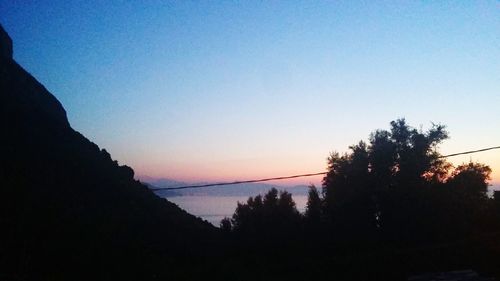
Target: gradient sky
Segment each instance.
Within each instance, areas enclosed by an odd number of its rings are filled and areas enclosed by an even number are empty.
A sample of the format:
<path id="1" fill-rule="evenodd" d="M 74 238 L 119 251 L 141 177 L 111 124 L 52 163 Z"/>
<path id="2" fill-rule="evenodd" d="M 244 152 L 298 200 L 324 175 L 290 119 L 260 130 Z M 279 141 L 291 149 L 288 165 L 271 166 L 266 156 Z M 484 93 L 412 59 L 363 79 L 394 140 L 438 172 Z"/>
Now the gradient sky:
<path id="1" fill-rule="evenodd" d="M 398 1 L 393 3 L 369 1 L 322 2 L 264 1 L 218 2 L 198 1 L 5 1 L 0 1 L 0 21 L 14 41 L 14 58 L 48 88 L 63 104 L 73 127 L 111 153 L 115 159 L 134 168 L 136 174 L 193 181 L 242 179 L 324 171 L 329 151 L 346 151 L 348 146 L 362 139 L 366 140 L 370 132 L 378 128 L 387 129 L 390 121 L 404 116 L 412 126 L 429 128 L 432 122 L 446 124 L 451 136 L 440 148 L 443 154 L 500 145 L 500 5 L 498 1 Z M 500 150 L 449 159 L 456 164 L 470 160 L 483 162 L 494 168 L 493 181 L 500 184 Z M 302 179 L 300 183 L 317 182 L 319 179 Z"/>

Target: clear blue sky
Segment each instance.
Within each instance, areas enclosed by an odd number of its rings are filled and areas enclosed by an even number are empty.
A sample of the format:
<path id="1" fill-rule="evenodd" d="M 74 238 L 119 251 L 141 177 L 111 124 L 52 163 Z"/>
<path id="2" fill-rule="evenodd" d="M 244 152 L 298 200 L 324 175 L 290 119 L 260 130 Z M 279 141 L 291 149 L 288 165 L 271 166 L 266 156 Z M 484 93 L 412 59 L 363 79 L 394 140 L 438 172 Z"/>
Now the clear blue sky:
<path id="1" fill-rule="evenodd" d="M 121 163 L 132 166 L 138 174 L 187 180 L 229 180 L 323 171 L 330 151 L 342 151 L 378 128 L 388 128 L 389 121 L 405 116 L 411 125 L 427 128 L 434 122 L 446 124 L 452 137 L 441 146 L 443 153 L 500 145 L 500 5 L 498 1 L 397 1 L 393 3 L 370 1 L 321 2 L 265 1 L 192 1 L 4 1 L 0 2 L 0 21 L 14 41 L 14 57 L 63 103 L 73 127 L 110 152 Z M 500 170 L 500 151 L 455 158 L 453 162 L 478 160 Z M 500 173 L 496 170 L 494 180 L 500 183 Z"/>

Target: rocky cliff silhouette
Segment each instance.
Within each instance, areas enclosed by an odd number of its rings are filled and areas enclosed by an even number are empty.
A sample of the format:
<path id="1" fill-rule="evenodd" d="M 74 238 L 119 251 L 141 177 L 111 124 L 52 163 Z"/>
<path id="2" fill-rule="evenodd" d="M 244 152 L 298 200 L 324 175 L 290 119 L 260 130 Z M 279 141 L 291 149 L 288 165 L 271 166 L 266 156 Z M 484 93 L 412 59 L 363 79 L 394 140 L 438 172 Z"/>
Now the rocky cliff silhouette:
<path id="1" fill-rule="evenodd" d="M 211 225 L 187 213 L 171 203 L 154 195 L 147 187 L 135 180 L 133 170 L 112 160 L 109 154 L 71 128 L 64 109 L 58 100 L 41 84 L 13 60 L 12 40 L 0 25 L 0 119 L 2 134 L 0 145 L 0 280 L 37 280 L 132 279 L 139 280 L 181 276 L 185 277 L 195 273 L 189 270 L 191 263 L 202 264 L 214 245 L 219 233 Z"/>

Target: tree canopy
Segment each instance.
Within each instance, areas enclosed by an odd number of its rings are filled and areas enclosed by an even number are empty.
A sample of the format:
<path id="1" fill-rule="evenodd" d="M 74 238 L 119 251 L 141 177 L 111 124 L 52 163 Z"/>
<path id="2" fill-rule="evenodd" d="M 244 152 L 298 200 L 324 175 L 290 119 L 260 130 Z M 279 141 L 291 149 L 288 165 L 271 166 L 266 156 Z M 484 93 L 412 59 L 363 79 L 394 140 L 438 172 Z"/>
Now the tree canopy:
<path id="1" fill-rule="evenodd" d="M 321 193 L 314 186 L 310 187 L 305 214 L 299 214 L 290 194 L 285 191 L 279 192 L 274 188 L 262 196 L 250 197 L 246 203 L 239 203 L 233 217 L 224 221 L 224 228 L 240 234 L 245 233 L 257 236 L 261 233 L 273 233 L 302 230 L 303 233 L 315 233 L 320 229 L 330 237 L 335 237 L 334 241 L 393 241 L 417 243 L 419 241 L 436 241 L 464 235 L 472 230 L 491 226 L 498 212 L 487 213 L 493 201 L 487 197 L 488 183 L 491 170 L 488 166 L 473 162 L 453 167 L 439 152 L 439 145 L 449 137 L 444 125 L 434 124 L 427 130 L 417 129 L 408 125 L 405 119 L 400 119 L 390 122 L 389 130 L 376 130 L 369 135 L 368 142 L 361 141 L 349 147 L 349 151 L 345 153 L 331 152 L 327 162 L 327 173 L 323 180 Z"/>

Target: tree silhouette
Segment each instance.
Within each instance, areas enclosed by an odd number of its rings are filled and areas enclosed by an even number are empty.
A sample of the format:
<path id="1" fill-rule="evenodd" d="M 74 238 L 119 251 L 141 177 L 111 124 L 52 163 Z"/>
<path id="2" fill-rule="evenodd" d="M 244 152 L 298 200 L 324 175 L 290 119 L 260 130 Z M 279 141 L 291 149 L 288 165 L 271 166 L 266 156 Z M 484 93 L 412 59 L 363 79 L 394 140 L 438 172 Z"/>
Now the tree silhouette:
<path id="1" fill-rule="evenodd" d="M 450 262 L 463 247 L 469 251 L 461 254 L 461 258 L 470 258 L 468 254 L 475 251 L 476 240 L 470 238 L 487 233 L 494 235 L 500 230 L 500 200 L 498 194 L 491 200 L 487 195 L 488 185 L 491 169 L 485 165 L 471 162 L 454 168 L 438 153 L 438 145 L 449 136 L 443 125 L 434 125 L 427 131 L 418 130 L 409 126 L 403 118 L 390 123 L 390 130 L 378 130 L 370 134 L 368 142 L 360 141 L 343 154 L 332 152 L 328 158 L 327 173 L 323 179 L 322 197 L 314 185 L 309 187 L 306 209 L 301 218 L 289 193 L 272 189 L 262 196 L 250 197 L 246 203 L 239 203 L 230 223 L 227 219 L 221 223 L 221 227 L 244 238 L 251 247 L 259 247 L 256 255 L 260 257 L 270 255 L 282 259 L 294 255 L 292 247 L 309 258 L 327 259 L 340 253 L 349 253 L 354 259 L 364 257 L 361 261 L 374 272 L 387 272 L 404 265 L 396 258 L 392 257 L 394 251 L 406 252 L 416 262 L 415 267 L 431 263 L 440 264 L 447 268 L 456 266 Z M 366 251 L 374 259 L 368 258 L 361 253 Z M 491 264 L 490 260 L 482 259 L 483 264 Z M 422 249 L 426 254 L 415 254 Z"/>
<path id="2" fill-rule="evenodd" d="M 274 187 L 263 196 L 259 195 L 253 197 L 249 197 L 246 204 L 238 202 L 236 210 L 231 221 L 234 231 L 244 235 L 254 235 L 257 233 L 265 234 L 266 237 L 278 235 L 284 231 L 290 231 L 299 229 L 301 218 L 291 194 L 285 191 L 278 192 Z"/>
<path id="3" fill-rule="evenodd" d="M 317 189 L 314 185 L 310 185 L 309 187 L 308 196 L 308 200 L 306 204 L 306 208 L 304 216 L 309 226 L 315 225 L 319 224 L 321 220 L 322 208 L 322 200 Z"/>
<path id="4" fill-rule="evenodd" d="M 221 220 L 220 225 L 221 230 L 225 233 L 230 233 L 232 229 L 232 224 L 230 218 L 225 217 L 225 218 Z"/>
<path id="5" fill-rule="evenodd" d="M 488 225 L 497 225 L 493 221 L 498 208 L 487 196 L 488 181 L 491 170 L 488 166 L 475 163 L 461 165 L 454 169 L 451 164 L 441 157 L 437 149 L 439 144 L 449 137 L 444 126 L 433 124 L 428 131 L 418 130 L 409 126 L 403 118 L 390 122 L 390 130 L 377 130 L 370 134 L 368 143 L 361 141 L 349 147 L 349 152 L 342 154 L 335 152 L 331 153 L 328 159 L 328 171 L 323 180 L 322 197 L 313 185 L 309 189 L 307 206 L 301 221 L 307 233 L 313 233 L 320 229 L 325 230 L 335 238 L 331 241 L 391 241 L 401 243 L 420 243 L 424 241 L 444 240 L 448 237 L 457 237 L 464 235 L 472 229 L 483 228 Z M 291 230 L 296 230 L 300 216 L 289 192 L 279 192 L 274 188 L 262 196 L 250 197 L 245 204 L 239 203 L 232 220 L 233 231 L 244 233 L 284 233 Z"/>
<path id="6" fill-rule="evenodd" d="M 448 181 L 449 185 L 458 192 L 462 193 L 468 197 L 473 200 L 475 199 L 486 198 L 488 185 L 487 181 L 490 180 L 491 168 L 485 165 L 478 163 L 470 162 L 467 164 L 463 164 L 458 166 L 453 172 L 451 177 Z"/>
<path id="7" fill-rule="evenodd" d="M 454 221 L 454 231 L 458 233 L 470 233 L 476 231 L 473 229 L 481 229 L 486 227 L 485 224 L 489 224 L 489 217 L 495 212 L 489 208 L 493 203 L 489 203 L 490 200 L 487 195 L 488 181 L 490 179 L 491 169 L 487 166 L 478 163 L 469 162 L 469 163 L 460 165 L 452 172 L 445 185 L 447 194 L 446 195 L 447 202 L 443 202 L 443 206 L 446 206 L 446 210 L 448 214 L 448 221 Z"/>
<path id="8" fill-rule="evenodd" d="M 323 181 L 323 191 L 325 199 L 324 210 L 331 228 L 336 232 L 353 239 L 363 239 L 367 240 L 382 234 L 393 239 L 408 238 L 424 229 L 428 219 L 437 208 L 433 203 L 440 196 L 435 193 L 429 193 L 427 189 L 434 185 L 445 182 L 451 165 L 441 158 L 437 150 L 437 146 L 448 137 L 444 126 L 432 124 L 432 128 L 425 132 L 410 127 L 403 118 L 390 123 L 390 130 L 377 130 L 370 135 L 368 144 L 362 141 L 355 145 L 349 147 L 350 151 L 342 155 L 333 152 L 328 159 L 328 172 Z"/>

